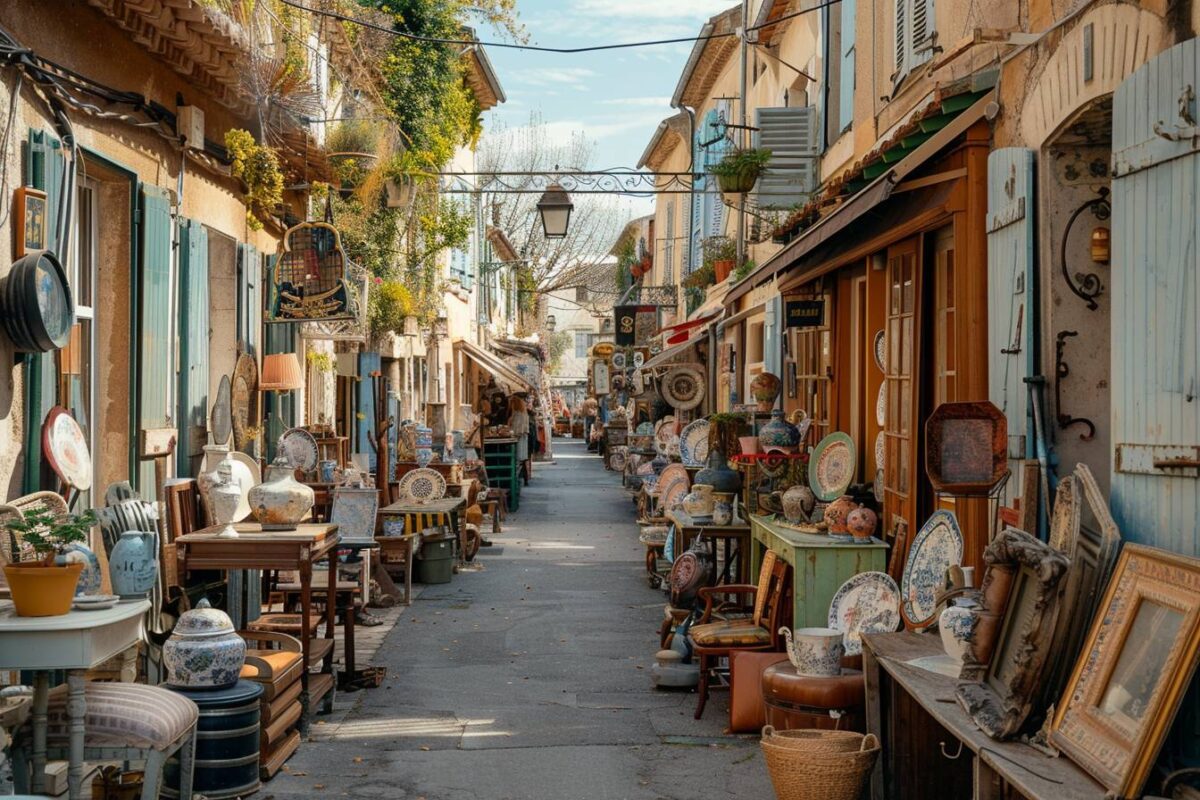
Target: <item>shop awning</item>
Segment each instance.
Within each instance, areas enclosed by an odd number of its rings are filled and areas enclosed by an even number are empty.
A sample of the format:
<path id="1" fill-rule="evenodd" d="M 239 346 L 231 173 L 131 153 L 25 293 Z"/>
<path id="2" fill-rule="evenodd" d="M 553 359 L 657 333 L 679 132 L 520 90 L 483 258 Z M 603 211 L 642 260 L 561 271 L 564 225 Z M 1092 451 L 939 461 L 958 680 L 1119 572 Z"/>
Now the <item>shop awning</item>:
<path id="1" fill-rule="evenodd" d="M 453 342 L 453 348 L 456 353 L 460 351 L 488 373 L 510 394 L 520 392 L 536 393 L 537 389 L 518 373 L 506 364 L 497 356 L 466 340 L 458 339 Z"/>
<path id="2" fill-rule="evenodd" d="M 741 322 L 750 317 L 765 311 L 765 303 L 760 303 L 722 320 L 718 325 L 718 329 L 722 330 L 726 329 L 730 326 Z"/>
<path id="3" fill-rule="evenodd" d="M 664 344 L 674 345 L 688 342 L 687 338 L 691 336 L 693 332 L 706 325 L 716 318 L 720 312 L 718 310 L 711 310 L 705 315 L 679 323 L 666 326 L 656 331 L 655 335 L 665 335 Z"/>
<path id="4" fill-rule="evenodd" d="M 986 108 L 995 99 L 995 92 L 991 90 L 902 159 L 896 165 L 846 200 L 834 211 L 807 229 L 798 237 L 762 264 L 746 279 L 733 288 L 725 297 L 725 304 L 729 305 L 761 284 L 793 266 L 796 262 L 839 233 L 887 199 L 898 183 L 965 132 L 974 124 L 984 117 Z"/>
<path id="5" fill-rule="evenodd" d="M 707 338 L 703 336 L 699 336 L 681 343 L 670 346 L 644 363 L 641 368 L 642 371 L 647 371 L 656 367 L 663 366 L 671 362 L 677 357 L 688 351 Z"/>

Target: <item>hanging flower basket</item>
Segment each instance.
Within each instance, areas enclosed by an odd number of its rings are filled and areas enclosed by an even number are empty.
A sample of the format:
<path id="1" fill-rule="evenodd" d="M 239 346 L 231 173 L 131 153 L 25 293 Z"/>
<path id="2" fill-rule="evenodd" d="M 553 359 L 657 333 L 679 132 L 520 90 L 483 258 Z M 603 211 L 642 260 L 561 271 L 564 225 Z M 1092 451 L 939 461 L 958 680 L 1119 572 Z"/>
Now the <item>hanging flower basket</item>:
<path id="1" fill-rule="evenodd" d="M 387 178 L 384 184 L 386 195 L 386 204 L 388 208 L 403 209 L 409 208 L 414 203 L 416 184 L 410 176 L 403 176 L 399 178 Z"/>
<path id="2" fill-rule="evenodd" d="M 763 149 L 747 149 L 730 152 L 719 162 L 711 167 L 710 171 L 716 176 L 720 190 L 728 194 L 743 194 L 751 191 L 770 160 L 771 151 Z"/>
<path id="3" fill-rule="evenodd" d="M 742 194 L 752 191 L 760 175 L 760 171 L 756 170 L 752 171 L 747 171 L 729 174 L 717 174 L 718 186 L 722 192 L 728 194 Z"/>

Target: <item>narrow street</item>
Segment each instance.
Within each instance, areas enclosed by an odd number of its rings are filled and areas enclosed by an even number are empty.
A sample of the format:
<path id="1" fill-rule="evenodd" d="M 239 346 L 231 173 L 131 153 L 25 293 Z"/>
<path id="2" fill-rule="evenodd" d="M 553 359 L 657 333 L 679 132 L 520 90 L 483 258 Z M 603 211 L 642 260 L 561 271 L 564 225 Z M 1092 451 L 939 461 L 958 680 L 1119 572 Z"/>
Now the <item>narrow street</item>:
<path id="1" fill-rule="evenodd" d="M 384 641 L 373 662 L 389 669 L 385 688 L 338 696 L 336 713 L 313 727 L 312 738 L 264 790 L 265 796 L 285 800 L 327 793 L 335 796 L 455 800 L 619 800 L 710 797 L 770 797 L 771 790 L 756 738 L 720 736 L 727 719 L 724 693 L 716 693 L 701 722 L 692 720 L 695 694 L 656 691 L 649 680 L 664 596 L 648 587 L 627 496 L 612 473 L 577 440 L 555 440 L 556 465 L 537 465 L 534 481 L 522 495 L 521 508 L 478 559 L 484 570 L 457 575 L 450 584 L 424 588 Z"/>

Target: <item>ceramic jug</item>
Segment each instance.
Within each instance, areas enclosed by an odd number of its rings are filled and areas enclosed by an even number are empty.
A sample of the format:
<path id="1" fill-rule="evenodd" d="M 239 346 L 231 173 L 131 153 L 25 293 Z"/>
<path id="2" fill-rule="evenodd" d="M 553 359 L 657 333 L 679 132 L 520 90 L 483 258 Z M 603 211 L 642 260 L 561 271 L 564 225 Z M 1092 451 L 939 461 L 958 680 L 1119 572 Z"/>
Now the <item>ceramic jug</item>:
<path id="1" fill-rule="evenodd" d="M 693 522 L 707 521 L 712 519 L 714 508 L 713 486 L 699 483 L 692 486 L 691 490 L 683 499 L 682 503 L 683 509 L 691 518 Z"/>
<path id="2" fill-rule="evenodd" d="M 249 490 L 248 497 L 252 511 L 264 530 L 293 530 L 314 504 L 315 497 L 312 489 L 296 481 L 294 477 L 294 467 L 281 454 L 267 470 L 267 480 Z"/>
<path id="3" fill-rule="evenodd" d="M 781 390 L 781 380 L 771 372 L 761 372 L 751 382 L 750 387 L 751 393 L 757 403 L 757 409 L 761 412 L 770 412 Z"/>
<path id="4" fill-rule="evenodd" d="M 197 476 L 196 483 L 201 500 L 208 513 L 208 517 L 212 518 L 212 507 L 210 501 L 210 490 L 220 482 L 219 467 L 221 460 L 229 451 L 229 447 L 225 445 L 214 445 L 210 444 L 203 447 L 205 454 L 204 462 L 208 469 Z"/>
<path id="5" fill-rule="evenodd" d="M 785 638 L 788 656 L 794 668 L 802 675 L 824 677 L 837 676 L 841 674 L 841 661 L 844 654 L 843 631 L 831 628 L 797 628 L 794 632 L 786 627 L 782 627 L 778 630 Z"/>
<path id="6" fill-rule="evenodd" d="M 150 592 L 157 580 L 158 566 L 156 555 L 156 534 L 152 532 L 127 531 L 122 533 L 109 556 L 110 566 L 110 575 L 113 591 L 125 599 L 140 599 Z"/>
<path id="7" fill-rule="evenodd" d="M 780 409 L 775 409 L 772 413 L 771 421 L 762 426 L 759 431 L 758 438 L 761 452 L 765 452 L 772 448 L 778 448 L 793 453 L 799 445 L 801 437 L 799 430 L 785 419 L 784 412 Z"/>
<path id="8" fill-rule="evenodd" d="M 967 647 L 982 605 L 979 601 L 978 591 L 973 588 L 974 567 L 963 567 L 964 586 L 956 591 L 959 596 L 949 599 L 938 620 L 939 632 L 943 647 L 948 656 L 962 664 L 966 653 Z"/>
<path id="9" fill-rule="evenodd" d="M 847 519 L 851 511 L 855 510 L 857 506 L 849 495 L 843 495 L 832 502 L 825 508 L 824 519 L 827 523 L 830 535 L 848 535 Z"/>
<path id="10" fill-rule="evenodd" d="M 192 688 L 218 688 L 235 685 L 245 661 L 246 643 L 236 632 L 230 617 L 222 611 L 211 608 L 207 599 L 201 599 L 195 608 L 181 615 L 170 637 L 162 649 L 162 657 L 168 673 L 168 683 L 174 686 Z"/>
<path id="11" fill-rule="evenodd" d="M 791 525 L 809 521 L 816 504 L 816 496 L 808 486 L 797 483 L 782 493 L 776 492 L 782 507 L 784 517 Z"/>

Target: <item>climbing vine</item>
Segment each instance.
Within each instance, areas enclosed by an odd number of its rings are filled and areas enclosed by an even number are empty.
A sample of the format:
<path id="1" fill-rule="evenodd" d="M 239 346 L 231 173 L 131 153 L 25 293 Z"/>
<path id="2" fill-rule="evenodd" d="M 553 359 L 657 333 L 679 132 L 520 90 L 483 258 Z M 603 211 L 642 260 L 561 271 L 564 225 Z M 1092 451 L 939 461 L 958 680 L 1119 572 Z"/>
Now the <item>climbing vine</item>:
<path id="1" fill-rule="evenodd" d="M 271 148 L 259 144 L 247 130 L 231 129 L 225 133 L 225 146 L 231 162 L 231 174 L 246 184 L 247 222 L 251 229 L 260 230 L 262 226 L 259 216 L 269 216 L 282 201 L 283 177 L 277 156 Z"/>

